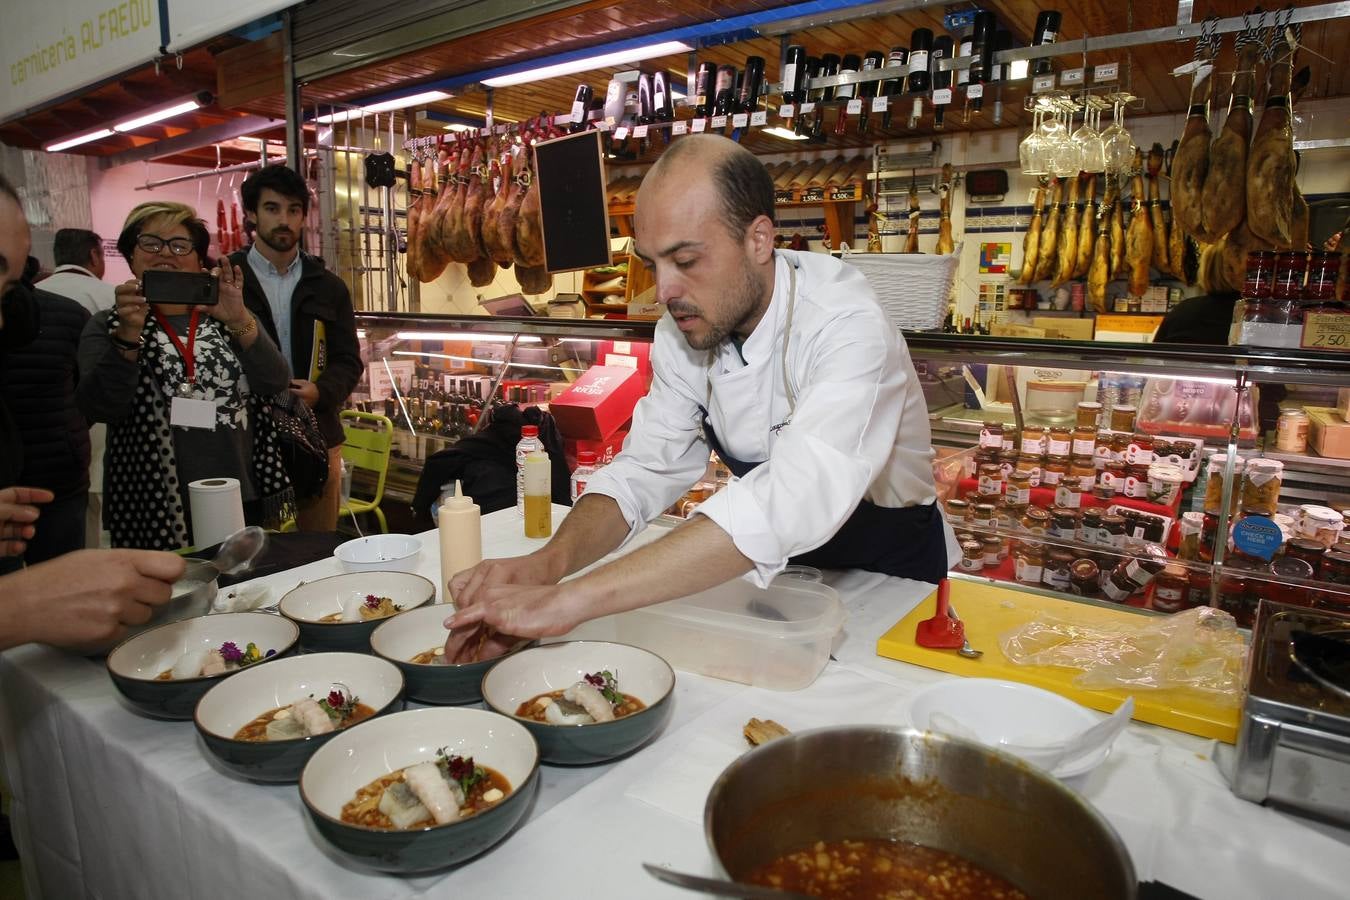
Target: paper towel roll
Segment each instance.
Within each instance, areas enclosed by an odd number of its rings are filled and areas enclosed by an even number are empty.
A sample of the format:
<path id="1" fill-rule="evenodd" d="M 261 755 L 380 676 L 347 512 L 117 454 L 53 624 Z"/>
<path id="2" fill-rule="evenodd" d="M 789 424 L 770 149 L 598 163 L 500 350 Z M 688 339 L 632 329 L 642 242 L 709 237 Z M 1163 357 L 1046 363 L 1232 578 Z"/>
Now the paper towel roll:
<path id="1" fill-rule="evenodd" d="M 245 527 L 240 484 L 236 478 L 210 478 L 189 483 L 189 497 L 194 547 L 203 548 L 217 544 L 233 533 Z"/>

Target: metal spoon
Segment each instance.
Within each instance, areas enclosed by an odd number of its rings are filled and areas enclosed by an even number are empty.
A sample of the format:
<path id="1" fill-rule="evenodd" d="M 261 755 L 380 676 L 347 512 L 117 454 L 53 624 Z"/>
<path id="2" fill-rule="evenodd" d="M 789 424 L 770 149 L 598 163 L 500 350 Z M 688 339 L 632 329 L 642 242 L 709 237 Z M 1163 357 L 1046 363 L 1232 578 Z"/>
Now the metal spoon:
<path id="1" fill-rule="evenodd" d="M 643 862 L 643 867 L 650 875 L 663 882 L 694 891 L 727 897 L 744 898 L 748 900 L 813 900 L 809 895 L 767 887 L 735 882 L 730 880 L 698 876 L 671 870 L 651 863 Z"/>
<path id="2" fill-rule="evenodd" d="M 222 543 L 215 557 L 210 562 L 220 575 L 232 575 L 239 574 L 248 570 L 257 556 L 265 549 L 267 542 L 267 534 L 263 528 L 256 526 L 248 526 L 227 537 Z"/>
<path id="3" fill-rule="evenodd" d="M 958 654 L 966 658 L 975 659 L 982 657 L 984 651 L 973 649 L 963 630 L 963 646 L 958 650 Z M 948 603 L 948 615 L 954 621 L 961 622 L 953 607 Z"/>

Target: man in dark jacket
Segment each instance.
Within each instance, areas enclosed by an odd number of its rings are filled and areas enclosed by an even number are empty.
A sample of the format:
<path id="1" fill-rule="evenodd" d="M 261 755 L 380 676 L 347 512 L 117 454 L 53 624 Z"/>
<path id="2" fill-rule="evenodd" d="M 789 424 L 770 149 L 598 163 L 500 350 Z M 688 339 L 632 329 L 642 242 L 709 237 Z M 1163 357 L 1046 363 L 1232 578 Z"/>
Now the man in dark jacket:
<path id="1" fill-rule="evenodd" d="M 363 372 L 350 293 L 340 278 L 325 269 L 322 260 L 300 251 L 299 242 L 310 199 L 307 183 L 296 172 L 280 164 L 264 167 L 245 181 L 240 190 L 247 221 L 256 229 L 252 247 L 231 257 L 245 275 L 244 297 L 246 306 L 252 311 L 292 365 L 291 391 L 313 410 L 329 451 L 329 475 L 322 495 L 300 500 L 296 526 L 303 531 L 335 531 L 339 502 L 341 446 L 345 438 L 338 415 Z"/>
<path id="2" fill-rule="evenodd" d="M 24 456 L 17 483 L 50 490 L 56 498 L 45 506 L 35 536 L 29 541 L 22 559 L 30 565 L 85 547 L 85 511 L 88 503 L 90 448 L 88 423 L 75 406 L 74 395 L 77 373 L 76 357 L 81 333 L 90 315 L 77 301 L 36 288 L 30 289 L 40 312 L 40 330 L 31 344 L 0 354 L 0 394 L 17 427 Z"/>

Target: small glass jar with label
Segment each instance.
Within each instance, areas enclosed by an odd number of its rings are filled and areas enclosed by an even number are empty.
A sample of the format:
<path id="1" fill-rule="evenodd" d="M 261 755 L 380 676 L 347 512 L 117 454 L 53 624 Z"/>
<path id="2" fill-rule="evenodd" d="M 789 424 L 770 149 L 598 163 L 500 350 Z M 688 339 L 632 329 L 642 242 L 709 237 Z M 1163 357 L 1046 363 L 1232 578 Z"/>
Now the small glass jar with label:
<path id="1" fill-rule="evenodd" d="M 1305 301 L 1325 303 L 1336 300 L 1336 288 L 1342 257 L 1340 253 L 1324 251 L 1315 251 L 1309 255 L 1306 282 L 1303 289 Z"/>
<path id="2" fill-rule="evenodd" d="M 976 540 L 969 540 L 961 544 L 962 557 L 960 567 L 962 571 L 971 572 L 981 572 L 984 567 L 984 557 L 981 543 Z"/>
<path id="3" fill-rule="evenodd" d="M 1323 559 L 1329 548 L 1317 541 L 1306 538 L 1293 539 L 1284 546 L 1284 553 L 1286 557 L 1295 558 L 1307 562 L 1315 573 L 1319 570 Z"/>
<path id="4" fill-rule="evenodd" d="M 1254 622 L 1257 599 L 1246 577 L 1235 573 L 1227 573 L 1220 577 L 1218 607 L 1232 615 L 1239 627 L 1250 628 Z"/>
<path id="5" fill-rule="evenodd" d="M 1120 549 L 1124 549 L 1126 538 L 1126 524 L 1123 515 L 1112 513 L 1107 513 L 1102 515 L 1098 532 L 1101 545 Z"/>
<path id="6" fill-rule="evenodd" d="M 1317 542 L 1327 549 L 1335 547 L 1339 542 L 1344 529 L 1344 522 L 1340 513 L 1328 507 L 1306 504 L 1300 507 L 1297 527 L 1299 534 L 1308 539 Z"/>
<path id="7" fill-rule="evenodd" d="M 1154 580 L 1152 608 L 1163 613 L 1175 613 L 1190 608 L 1189 595 L 1189 580 L 1187 568 L 1175 565 L 1167 565 L 1156 576 Z"/>
<path id="8" fill-rule="evenodd" d="M 1099 470 L 1112 459 L 1112 455 L 1111 443 L 1112 437 L 1110 432 L 1103 431 L 1097 433 L 1094 449 L 1094 467 Z"/>
<path id="9" fill-rule="evenodd" d="M 1043 508 L 1032 506 L 1025 509 L 1021 518 L 1021 525 L 1027 531 L 1034 534 L 1048 535 L 1052 521 L 1051 515 Z"/>
<path id="10" fill-rule="evenodd" d="M 1066 457 L 1071 455 L 1073 432 L 1068 426 L 1061 425 L 1049 427 L 1046 436 L 1046 455 L 1051 456 L 1062 456 Z"/>
<path id="11" fill-rule="evenodd" d="M 977 492 L 984 496 L 995 496 L 1001 494 L 1004 488 L 1004 481 L 1003 470 L 998 463 L 980 465 L 977 475 Z"/>
<path id="12" fill-rule="evenodd" d="M 1125 473 L 1122 485 L 1121 494 L 1127 497 L 1144 500 L 1148 498 L 1149 479 L 1148 474 L 1148 467 L 1144 465 L 1128 464 L 1125 468 Z"/>
<path id="13" fill-rule="evenodd" d="M 1134 582 L 1124 575 L 1123 566 L 1117 564 L 1101 581 L 1101 591 L 1103 597 L 1117 603 L 1125 603 L 1132 596 L 1140 590 Z"/>
<path id="14" fill-rule="evenodd" d="M 1276 447 L 1280 452 L 1291 453 L 1305 453 L 1307 449 L 1310 420 L 1306 412 L 1301 409 L 1288 409 L 1281 412 L 1276 427 Z"/>
<path id="15" fill-rule="evenodd" d="M 1271 299 L 1297 301 L 1303 299 L 1303 287 L 1308 267 L 1307 253 L 1299 251 L 1278 253 L 1275 263 L 1274 279 L 1271 292 Z"/>
<path id="16" fill-rule="evenodd" d="M 945 502 L 945 508 L 947 519 L 954 527 L 958 527 L 966 522 L 969 517 L 970 511 L 970 502 L 960 499 L 952 499 Z"/>
<path id="17" fill-rule="evenodd" d="M 983 450 L 991 450 L 997 453 L 1003 449 L 1004 428 L 1001 422 L 985 421 L 981 427 L 978 446 Z"/>
<path id="18" fill-rule="evenodd" d="M 1181 560 L 1198 560 L 1204 516 L 1201 512 L 1183 512 L 1178 525 L 1179 535 L 1177 558 Z"/>
<path id="19" fill-rule="evenodd" d="M 1015 424 L 1007 424 L 1003 426 L 1000 453 L 1017 452 L 1020 448 L 1020 432 Z"/>
<path id="20" fill-rule="evenodd" d="M 1284 464 L 1280 461 L 1261 458 L 1250 460 L 1244 469 L 1239 507 L 1244 514 L 1270 516 L 1275 513 L 1282 486 Z"/>
<path id="21" fill-rule="evenodd" d="M 1135 433 L 1127 443 L 1125 460 L 1128 465 L 1141 465 L 1146 466 L 1154 461 L 1154 442 L 1152 436 L 1142 433 Z"/>
<path id="22" fill-rule="evenodd" d="M 1030 504 L 1032 484 L 1031 486 L 1032 472 L 1018 467 L 1008 479 L 1005 492 L 1005 499 L 1009 508 L 1024 509 Z"/>
<path id="23" fill-rule="evenodd" d="M 1039 457 L 1046 453 L 1046 439 L 1047 431 L 1043 426 L 1027 424 L 1022 429 L 1019 449 L 1022 454 L 1028 454 Z"/>
<path id="24" fill-rule="evenodd" d="M 1137 407 L 1132 404 L 1118 404 L 1111 407 L 1111 431 L 1124 433 L 1128 435 L 1133 433 L 1135 429 L 1135 421 L 1137 413 Z"/>
<path id="25" fill-rule="evenodd" d="M 1188 573 L 1187 606 L 1191 608 L 1210 605 L 1210 597 L 1212 581 L 1212 574 L 1206 570 L 1193 570 Z"/>
<path id="26" fill-rule="evenodd" d="M 996 506 L 992 503 L 977 503 L 972 507 L 971 514 L 969 521 L 970 525 L 975 528 L 986 528 L 993 527 L 995 521 L 996 511 Z"/>
<path id="27" fill-rule="evenodd" d="M 1083 509 L 1080 527 L 1081 540 L 1088 544 L 1103 544 L 1107 543 L 1101 532 L 1101 522 L 1103 511 L 1096 508 Z"/>
<path id="28" fill-rule="evenodd" d="M 1028 472 L 1031 479 L 1031 484 L 1033 488 L 1041 486 L 1043 473 L 1043 457 L 1022 452 L 1019 456 L 1016 468 Z"/>
<path id="29" fill-rule="evenodd" d="M 1094 427 L 1079 425 L 1071 434 L 1070 456 L 1083 456 L 1090 457 L 1095 453 L 1097 433 Z"/>
<path id="30" fill-rule="evenodd" d="M 1019 453 L 1015 450 L 1010 451 L 1006 450 L 1000 453 L 998 463 L 1002 471 L 1003 481 L 1006 482 L 1017 467 Z"/>
<path id="31" fill-rule="evenodd" d="M 1099 426 L 1102 410 L 1102 404 L 1098 402 L 1083 401 L 1076 404 L 1076 428 L 1087 428 L 1095 431 Z"/>
<path id="32" fill-rule="evenodd" d="M 1070 567 L 1070 579 L 1072 592 L 1078 595 L 1086 597 L 1097 597 L 1100 593 L 1100 584 L 1101 578 L 1099 566 L 1094 560 L 1086 558 L 1080 558 L 1073 561 Z"/>
<path id="33" fill-rule="evenodd" d="M 1246 270 L 1242 296 L 1246 299 L 1263 299 L 1271 297 L 1273 287 L 1276 261 L 1276 254 L 1272 251 L 1255 251 L 1247 253 Z"/>
<path id="34" fill-rule="evenodd" d="M 1131 436 L 1124 433 L 1113 433 L 1111 436 L 1111 460 L 1117 461 L 1128 464 L 1127 454 Z"/>
<path id="35" fill-rule="evenodd" d="M 1079 527 L 1080 517 L 1076 509 L 1061 506 L 1057 506 L 1050 511 L 1052 522 L 1050 534 L 1055 537 L 1066 540 L 1079 540 Z"/>
<path id="36" fill-rule="evenodd" d="M 1114 499 L 1117 493 L 1122 491 L 1126 468 L 1124 462 L 1113 460 L 1099 471 L 1094 490 L 1094 496 L 1103 499 Z"/>
<path id="37" fill-rule="evenodd" d="M 1180 467 L 1169 463 L 1155 463 L 1147 468 L 1148 489 L 1146 499 L 1163 506 L 1172 506 L 1179 500 L 1184 480 L 1184 473 Z"/>
<path id="38" fill-rule="evenodd" d="M 1215 453 L 1209 457 L 1207 465 L 1207 476 L 1204 503 L 1204 513 L 1217 516 L 1222 507 L 1223 476 L 1227 461 L 1227 453 Z M 1230 498 L 1229 511 L 1230 518 L 1236 515 L 1241 494 L 1241 484 L 1246 462 L 1243 457 L 1237 456 L 1234 460 L 1233 484 Z"/>
<path id="39" fill-rule="evenodd" d="M 1067 478 L 1071 459 L 1067 456 L 1049 456 L 1042 466 L 1041 477 L 1041 485 L 1045 487 L 1057 487 Z"/>
<path id="40" fill-rule="evenodd" d="M 979 539 L 983 553 L 984 567 L 989 568 L 997 567 L 1007 556 L 1008 551 L 1007 542 L 996 536 L 984 536 Z"/>
<path id="41" fill-rule="evenodd" d="M 1350 550 L 1343 550 L 1339 548 L 1325 552 L 1318 570 L 1318 578 L 1331 584 L 1350 585 Z"/>
<path id="42" fill-rule="evenodd" d="M 1033 541 L 1024 541 L 1017 544 L 1013 551 L 1015 580 L 1019 583 L 1029 585 L 1037 585 L 1041 583 L 1045 559 L 1044 547 L 1041 543 Z"/>
<path id="43" fill-rule="evenodd" d="M 1093 458 L 1084 456 L 1072 457 L 1070 463 L 1069 480 L 1077 479 L 1079 488 L 1083 493 L 1091 493 L 1096 481 L 1097 469 Z"/>
<path id="44" fill-rule="evenodd" d="M 1069 592 L 1071 584 L 1071 567 L 1074 555 L 1067 551 L 1059 550 L 1051 550 L 1046 556 L 1042 572 L 1042 584 L 1054 590 Z"/>

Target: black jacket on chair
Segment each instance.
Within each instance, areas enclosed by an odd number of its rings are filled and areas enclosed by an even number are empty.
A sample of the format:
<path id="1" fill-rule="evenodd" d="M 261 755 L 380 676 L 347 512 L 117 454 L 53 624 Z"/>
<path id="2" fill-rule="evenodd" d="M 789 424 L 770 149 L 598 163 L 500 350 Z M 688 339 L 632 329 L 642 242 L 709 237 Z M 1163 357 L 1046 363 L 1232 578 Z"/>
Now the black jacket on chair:
<path id="1" fill-rule="evenodd" d="M 363 374 L 363 369 L 350 294 L 344 281 L 326 269 L 322 260 L 301 251 L 302 274 L 291 298 L 291 348 L 279 347 L 290 364 L 294 378 L 310 379 L 316 322 L 322 322 L 327 346 L 321 349 L 318 365 L 320 373 L 314 380 L 320 394 L 313 411 L 328 448 L 340 446 L 345 438 L 338 414 Z M 244 302 L 275 343 L 279 343 L 277 329 L 268 299 L 247 258 L 249 250 L 242 250 L 229 257 L 244 274 Z"/>
<path id="2" fill-rule="evenodd" d="M 90 457 L 89 424 L 75 406 L 74 397 L 78 372 L 76 358 L 80 337 L 90 315 L 77 301 L 38 289 L 31 290 L 39 312 L 40 328 L 30 344 L 0 353 L 0 397 L 8 411 L 22 447 L 22 466 L 13 474 L 15 483 L 52 490 L 59 499 L 88 489 Z"/>

